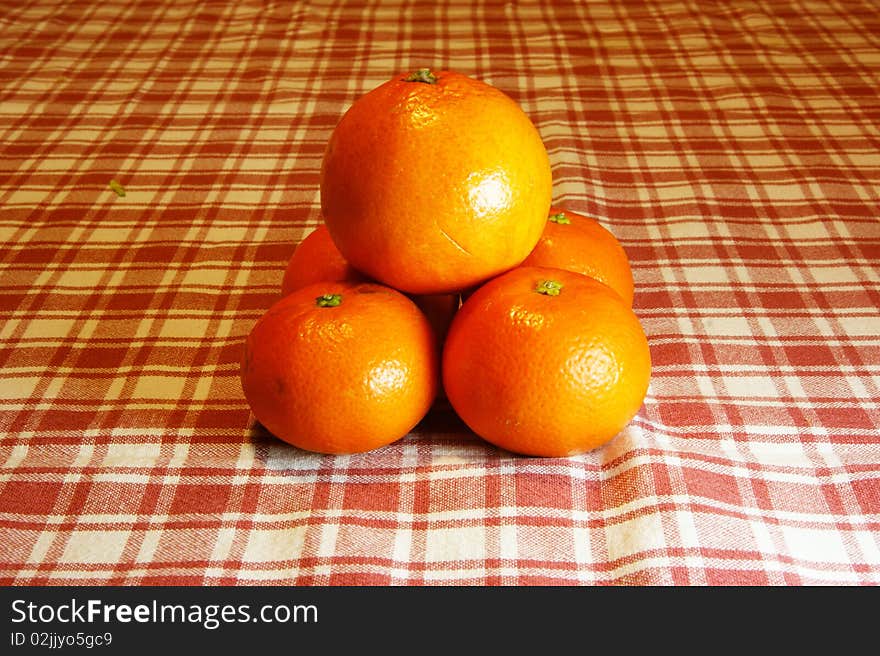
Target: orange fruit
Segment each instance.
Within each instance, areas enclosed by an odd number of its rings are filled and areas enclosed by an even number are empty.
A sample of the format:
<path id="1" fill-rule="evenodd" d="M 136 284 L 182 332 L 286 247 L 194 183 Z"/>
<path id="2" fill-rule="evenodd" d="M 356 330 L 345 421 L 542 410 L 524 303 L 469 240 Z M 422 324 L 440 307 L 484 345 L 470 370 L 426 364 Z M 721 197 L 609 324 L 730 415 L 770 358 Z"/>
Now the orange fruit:
<path id="1" fill-rule="evenodd" d="M 366 281 L 366 277 L 349 265 L 338 250 L 332 240 L 326 226 L 322 224 L 302 240 L 295 249 L 287 265 L 282 281 L 282 294 L 286 295 L 295 290 L 316 282 L 327 281 Z"/>
<path id="2" fill-rule="evenodd" d="M 333 240 L 348 263 L 369 276 L 398 290 L 418 294 L 437 294 L 455 292 L 480 283 L 520 264 L 532 250 L 541 235 L 551 200 L 551 171 L 548 155 L 538 131 L 519 105 L 496 87 L 456 72 L 423 70 L 396 76 L 355 100 L 330 135 L 322 163 L 320 187 L 321 209 Z"/>
<path id="3" fill-rule="evenodd" d="M 409 296 L 428 319 L 431 324 L 440 345 L 444 343 L 451 322 L 460 305 L 460 298 L 458 294 L 439 294 L 437 295 L 415 295 Z"/>
<path id="4" fill-rule="evenodd" d="M 503 449 L 526 455 L 558 457 L 587 452 L 610 441 L 630 422 L 641 406 L 649 385 L 651 362 L 646 336 L 633 310 L 606 285 L 581 274 L 547 267 L 519 267 L 486 283 L 464 302 L 451 323 L 442 358 L 442 376 L 447 398 L 458 415 L 477 435 Z"/>
<path id="5" fill-rule="evenodd" d="M 349 265 L 334 244 L 325 225 L 322 224 L 299 243 L 289 261 L 282 280 L 282 295 L 287 295 L 300 288 L 318 282 L 346 281 L 351 282 L 374 282 Z M 428 318 L 437 337 L 438 344 L 442 346 L 450 322 L 460 303 L 459 294 L 439 294 L 437 295 L 407 295 Z"/>
<path id="6" fill-rule="evenodd" d="M 623 247 L 614 235 L 593 218 L 557 208 L 550 208 L 550 214 L 539 242 L 521 266 L 546 266 L 559 268 L 583 274 L 603 282 L 619 294 L 627 304 L 632 305 L 634 294 L 634 282 L 629 260 Z"/>
<path id="7" fill-rule="evenodd" d="M 439 295 L 412 295 L 412 299 L 429 320 L 435 333 L 438 349 L 438 359 L 441 354 L 450 325 L 460 305 L 461 301 L 459 294 L 441 294 Z M 442 382 L 438 379 L 437 401 L 445 399 L 445 391 L 442 386 Z"/>
<path id="8" fill-rule="evenodd" d="M 256 322 L 246 339 L 240 374 L 243 391 L 256 419 L 279 439 L 306 450 L 330 454 L 356 453 L 378 448 L 402 438 L 424 417 L 434 401 L 439 380 L 437 347 L 430 322 L 409 298 L 393 289 L 373 283 L 321 282 L 298 289 L 277 302 Z"/>

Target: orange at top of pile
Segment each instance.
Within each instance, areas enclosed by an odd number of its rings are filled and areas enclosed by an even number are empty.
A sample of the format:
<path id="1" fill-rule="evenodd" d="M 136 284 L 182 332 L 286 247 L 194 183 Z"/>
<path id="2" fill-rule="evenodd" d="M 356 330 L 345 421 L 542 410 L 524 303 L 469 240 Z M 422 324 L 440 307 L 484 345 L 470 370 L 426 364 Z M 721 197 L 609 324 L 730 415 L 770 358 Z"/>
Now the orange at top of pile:
<path id="1" fill-rule="evenodd" d="M 393 78 L 356 100 L 331 134 L 322 165 L 321 200 L 324 223 L 297 245 L 282 279 L 282 297 L 259 320 L 246 340 L 241 369 L 242 388 L 256 418 L 277 437 L 306 450 L 337 454 L 362 452 L 387 445 L 405 436 L 425 416 L 439 392 L 445 393 L 452 408 L 475 433 L 500 448 L 532 456 L 563 456 L 586 452 L 607 443 L 634 418 L 647 392 L 651 365 L 647 339 L 631 307 L 635 289 L 627 255 L 615 236 L 594 219 L 550 205 L 551 180 L 549 158 L 537 130 L 519 106 L 497 88 L 455 72 L 422 70 Z"/>
<path id="2" fill-rule="evenodd" d="M 351 266 L 401 291 L 419 294 L 453 293 L 476 285 L 521 263 L 540 237 L 551 200 L 552 184 L 549 158 L 538 131 L 520 107 L 509 96 L 483 82 L 455 72 L 425 70 L 391 79 L 358 99 L 342 117 L 329 139 L 322 164 L 320 190 L 323 217 L 335 244 Z"/>

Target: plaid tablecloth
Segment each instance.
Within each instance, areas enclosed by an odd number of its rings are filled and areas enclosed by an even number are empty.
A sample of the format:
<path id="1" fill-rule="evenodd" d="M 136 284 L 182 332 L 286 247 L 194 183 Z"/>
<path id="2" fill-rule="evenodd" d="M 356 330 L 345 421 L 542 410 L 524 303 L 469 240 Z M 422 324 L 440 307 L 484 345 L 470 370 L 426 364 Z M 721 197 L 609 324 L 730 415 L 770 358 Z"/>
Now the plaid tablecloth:
<path id="1" fill-rule="evenodd" d="M 505 2 L 101 0 L 6 0 L 0 8 L 0 582 L 9 585 L 417 584 L 874 585 L 880 583 L 880 10 L 873 0 L 801 0 Z M 637 310 L 653 349 L 653 381 L 639 415 L 608 446 L 583 456 L 560 459 L 523 458 L 497 450 L 474 436 L 442 405 L 403 440 L 374 452 L 348 457 L 319 456 L 289 447 L 256 426 L 239 386 L 238 363 L 244 335 L 280 292 L 282 272 L 296 244 L 318 224 L 320 159 L 330 131 L 353 99 L 395 74 L 424 66 L 454 69 L 490 82 L 517 100 L 536 124 L 551 154 L 555 204 L 596 217 L 620 239 L 633 262 Z"/>

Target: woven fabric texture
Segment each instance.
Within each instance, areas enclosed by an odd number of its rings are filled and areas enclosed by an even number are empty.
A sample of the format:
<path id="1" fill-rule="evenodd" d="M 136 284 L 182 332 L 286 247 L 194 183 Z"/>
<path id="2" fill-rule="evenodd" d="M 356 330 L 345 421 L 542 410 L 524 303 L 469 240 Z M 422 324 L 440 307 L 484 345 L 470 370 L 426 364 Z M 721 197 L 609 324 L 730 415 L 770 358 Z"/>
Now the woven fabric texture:
<path id="1" fill-rule="evenodd" d="M 872 0 L 677 0 L 560 2 L 246 1 L 29 0 L 0 8 L 0 581 L 7 585 L 534 585 L 880 585 L 880 47 L 880 13 Z M 605 447 L 578 457 L 526 459 L 494 448 L 470 433 L 448 408 L 436 408 L 407 438 L 357 456 L 321 456 L 291 448 L 255 425 L 237 378 L 243 338 L 278 296 L 284 267 L 295 247 L 321 220 L 318 188 L 323 147 L 343 112 L 358 96 L 393 76 L 425 66 L 455 70 L 486 80 L 519 102 L 543 137 L 553 166 L 554 204 L 595 217 L 618 237 L 633 262 L 636 312 L 652 345 L 653 379 L 642 409 L 626 429 Z"/>

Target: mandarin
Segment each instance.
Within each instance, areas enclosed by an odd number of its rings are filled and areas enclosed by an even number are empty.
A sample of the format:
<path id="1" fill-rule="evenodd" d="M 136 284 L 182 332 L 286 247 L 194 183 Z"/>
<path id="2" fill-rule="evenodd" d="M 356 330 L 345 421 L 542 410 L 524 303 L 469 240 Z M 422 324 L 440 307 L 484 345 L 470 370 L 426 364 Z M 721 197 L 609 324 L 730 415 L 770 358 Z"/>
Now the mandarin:
<path id="1" fill-rule="evenodd" d="M 418 294 L 452 293 L 478 284 L 520 264 L 533 249 L 542 232 L 551 200 L 551 171 L 548 153 L 536 128 L 517 103 L 492 85 L 453 71 L 421 69 L 415 73 L 398 75 L 358 98 L 343 115 L 330 136 L 322 162 L 320 186 L 321 209 L 333 241 L 350 264 L 367 275 L 398 290 Z"/>
<path id="2" fill-rule="evenodd" d="M 550 214 L 539 242 L 521 266 L 546 266 L 559 268 L 583 274 L 603 282 L 619 294 L 628 305 L 632 305 L 634 294 L 634 283 L 630 263 L 624 248 L 614 235 L 595 219 L 570 211 L 551 207 Z"/>
<path id="3" fill-rule="evenodd" d="M 451 322 L 460 305 L 460 296 L 456 294 L 439 294 L 435 295 L 408 295 L 425 315 L 431 324 L 441 348 L 445 340 Z"/>
<path id="4" fill-rule="evenodd" d="M 367 281 L 365 276 L 350 266 L 333 243 L 326 225 L 321 224 L 297 245 L 286 267 L 282 281 L 282 294 L 286 295 L 297 289 L 316 282 L 343 281 Z"/>
<path id="5" fill-rule="evenodd" d="M 358 453 L 387 445 L 405 436 L 427 413 L 435 398 L 439 384 L 438 353 L 434 334 L 428 319 L 408 297 L 381 284 L 344 282 L 319 282 L 297 290 L 279 300 L 255 323 L 246 340 L 240 373 L 243 391 L 256 419 L 278 438 L 305 450 L 330 454 Z"/>
<path id="6" fill-rule="evenodd" d="M 642 404 L 649 385 L 651 362 L 646 336 L 633 310 L 607 285 L 581 274 L 547 267 L 519 267 L 482 285 L 463 304 L 451 323 L 442 358 L 442 379 L 449 402 L 461 419 L 479 436 L 498 447 L 523 455 L 561 457 L 590 451 L 610 441 L 632 420 Z"/>
<path id="7" fill-rule="evenodd" d="M 322 224 L 301 241 L 290 258 L 282 279 L 282 295 L 287 295 L 300 288 L 318 282 L 346 281 L 351 282 L 374 282 L 349 265 L 336 247 L 329 235 L 326 225 Z M 451 321 L 460 304 L 459 294 L 415 295 L 408 296 L 425 315 L 430 322 L 441 347 Z"/>

